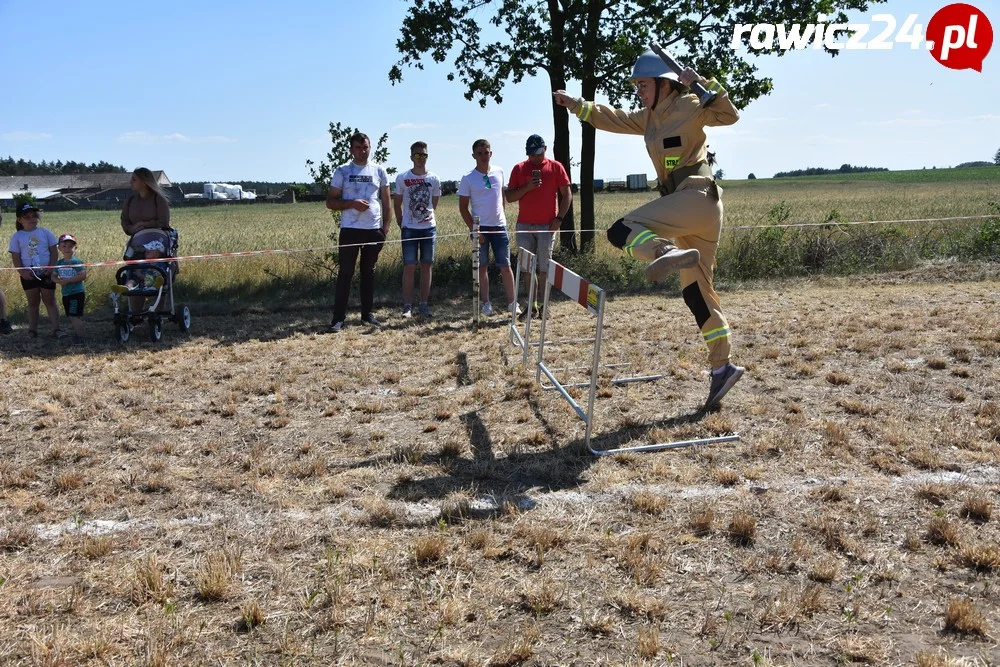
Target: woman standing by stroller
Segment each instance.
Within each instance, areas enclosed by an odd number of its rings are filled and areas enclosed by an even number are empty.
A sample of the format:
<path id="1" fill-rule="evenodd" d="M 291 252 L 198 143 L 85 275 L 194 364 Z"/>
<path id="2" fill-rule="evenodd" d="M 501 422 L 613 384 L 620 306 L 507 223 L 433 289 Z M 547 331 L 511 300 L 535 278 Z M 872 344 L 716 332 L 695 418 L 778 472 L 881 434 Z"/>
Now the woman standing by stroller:
<path id="1" fill-rule="evenodd" d="M 714 408 L 743 375 L 744 369 L 730 362 L 730 330 L 712 283 L 723 214 L 720 189 L 713 179 L 706 148 L 705 126 L 732 125 L 740 115 L 719 83 L 701 78 L 691 67 L 677 75 L 650 49 L 638 57 L 631 76 L 642 109 L 631 112 L 576 98 L 562 90 L 554 92 L 554 101 L 596 128 L 617 133 L 642 135 L 656 171 L 661 197 L 636 209 L 615 222 L 607 231 L 608 241 L 631 256 L 647 262 L 646 277 L 653 282 L 678 271 L 684 300 L 693 315 L 708 347 L 712 370 L 710 390 L 703 409 Z M 710 107 L 701 107 L 698 97 L 687 90 L 696 81 L 719 95 Z"/>
<path id="2" fill-rule="evenodd" d="M 154 175 L 148 168 L 138 167 L 132 174 L 130 184 L 133 192 L 126 198 L 121 215 L 121 225 L 124 232 L 130 237 L 125 254 L 125 259 L 144 259 L 145 245 L 158 240 L 165 247 L 169 246 L 168 232 L 170 228 L 170 210 L 168 202 Z M 142 311 L 144 301 L 143 297 L 130 297 L 132 312 Z"/>

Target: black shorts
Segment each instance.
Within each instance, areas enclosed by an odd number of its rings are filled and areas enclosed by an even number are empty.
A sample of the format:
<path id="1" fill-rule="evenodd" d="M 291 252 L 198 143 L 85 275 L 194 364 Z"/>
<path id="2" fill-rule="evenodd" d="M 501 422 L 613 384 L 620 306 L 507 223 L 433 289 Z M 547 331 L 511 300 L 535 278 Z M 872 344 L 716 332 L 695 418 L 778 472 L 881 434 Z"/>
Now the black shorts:
<path id="1" fill-rule="evenodd" d="M 22 288 L 26 291 L 33 289 L 38 289 L 55 290 L 56 286 L 54 282 L 52 282 L 50 275 L 46 274 L 37 279 L 33 278 L 29 280 L 25 280 L 24 278 L 20 278 Z"/>
<path id="2" fill-rule="evenodd" d="M 62 299 L 65 315 L 68 317 L 82 317 L 84 313 L 85 298 L 86 296 L 84 292 L 79 292 L 68 295 L 64 295 Z"/>

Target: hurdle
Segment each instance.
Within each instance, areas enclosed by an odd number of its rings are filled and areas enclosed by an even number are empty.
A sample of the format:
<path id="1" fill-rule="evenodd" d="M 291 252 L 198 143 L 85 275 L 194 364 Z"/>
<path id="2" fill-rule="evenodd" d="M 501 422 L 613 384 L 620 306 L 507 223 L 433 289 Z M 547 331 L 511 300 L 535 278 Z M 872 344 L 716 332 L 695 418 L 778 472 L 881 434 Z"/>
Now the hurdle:
<path id="1" fill-rule="evenodd" d="M 654 451 L 740 440 L 739 434 L 603 450 L 594 449 L 591 444 L 594 418 L 594 407 L 600 362 L 606 295 L 603 289 L 587 281 L 555 261 L 551 261 L 546 280 L 535 371 L 536 379 L 545 389 L 556 389 L 585 424 L 585 444 L 592 454 L 599 456 L 630 452 Z M 550 314 L 549 302 L 553 286 L 596 317 L 596 329 L 593 341 L 593 358 L 590 367 L 569 367 L 565 370 L 589 368 L 590 374 L 589 382 L 565 384 L 558 379 L 555 372 L 563 369 L 549 369 L 544 360 L 547 325 Z M 585 409 L 568 393 L 568 388 L 589 386 Z M 657 380 L 661 375 L 614 379 L 610 382 L 617 384 Z M 552 383 L 549 387 L 540 381 L 542 373 Z M 524 343 L 525 355 L 532 343 L 525 337 Z M 604 367 L 621 367 L 629 364 L 611 364 Z"/>
<path id="2" fill-rule="evenodd" d="M 480 230 L 480 216 L 473 216 L 473 225 L 470 237 L 472 245 L 471 250 L 472 273 L 473 285 L 473 316 L 472 327 L 474 331 L 478 330 L 480 322 L 480 278 L 479 274 L 480 264 L 480 246 L 479 242 Z"/>
<path id="3" fill-rule="evenodd" d="M 530 277 L 528 285 L 528 307 L 525 313 L 523 335 L 518 329 L 518 323 L 516 314 L 512 313 L 509 325 L 511 344 L 522 350 L 522 365 L 527 365 L 530 347 L 538 347 L 538 342 L 531 342 L 531 329 L 534 316 L 532 306 L 537 278 L 536 270 L 538 265 L 537 256 L 533 253 L 523 249 L 519 249 L 514 285 L 516 294 L 520 292 L 521 276 L 522 272 L 528 273 Z M 619 384 L 630 382 L 655 380 L 663 376 L 657 375 L 632 378 L 623 378 L 612 381 Z M 594 342 L 594 337 L 554 341 L 550 345 Z M 600 368 L 613 368 L 629 366 L 628 362 L 620 364 L 603 364 Z M 552 369 L 555 370 L 582 370 L 590 367 L 568 367 L 564 369 Z M 552 390 L 554 386 L 542 384 L 544 390 Z M 583 386 L 587 383 L 582 383 L 578 385 L 563 385 L 566 386 Z"/>
<path id="4" fill-rule="evenodd" d="M 518 329 L 516 310 L 511 312 L 509 329 L 511 344 L 519 347 L 522 352 L 522 365 L 526 365 L 528 361 L 530 335 L 533 316 L 533 305 L 537 274 L 537 255 L 522 248 L 518 252 L 518 257 L 514 283 L 515 300 L 519 292 L 522 272 L 527 272 L 530 277 L 528 284 L 528 304 L 526 308 L 526 315 L 524 321 L 524 331 L 523 336 Z"/>

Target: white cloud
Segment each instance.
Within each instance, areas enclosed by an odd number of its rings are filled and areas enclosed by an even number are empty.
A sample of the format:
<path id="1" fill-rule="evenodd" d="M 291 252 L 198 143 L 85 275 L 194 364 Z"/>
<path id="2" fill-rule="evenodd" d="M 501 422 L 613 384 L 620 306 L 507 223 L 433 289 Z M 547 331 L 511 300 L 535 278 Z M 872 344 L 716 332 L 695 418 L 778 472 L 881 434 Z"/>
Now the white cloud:
<path id="1" fill-rule="evenodd" d="M 1000 121 L 1000 115 L 992 114 L 985 114 L 971 117 L 970 120 L 977 121 L 984 121 L 991 122 Z"/>
<path id="2" fill-rule="evenodd" d="M 48 140 L 52 138 L 52 134 L 37 132 L 13 131 L 0 134 L 0 140 L 7 141 L 33 141 Z"/>
<path id="3" fill-rule="evenodd" d="M 178 143 L 209 144 L 228 143 L 236 143 L 237 139 L 221 136 L 189 137 L 180 133 L 173 133 L 160 135 L 144 131 L 122 133 L 117 139 L 117 142 L 144 145 Z"/>

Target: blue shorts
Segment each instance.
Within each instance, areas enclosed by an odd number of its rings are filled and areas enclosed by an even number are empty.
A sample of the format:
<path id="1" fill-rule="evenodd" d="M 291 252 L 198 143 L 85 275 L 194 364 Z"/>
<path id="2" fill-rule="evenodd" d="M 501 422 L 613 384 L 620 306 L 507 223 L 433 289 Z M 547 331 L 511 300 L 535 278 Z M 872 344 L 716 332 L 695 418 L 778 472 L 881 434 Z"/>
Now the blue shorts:
<path id="1" fill-rule="evenodd" d="M 480 268 L 486 268 L 489 264 L 489 250 L 492 248 L 495 260 L 495 264 L 500 267 L 510 267 L 510 247 L 509 238 L 506 227 L 481 227 L 480 232 L 486 243 L 480 244 Z"/>
<path id="2" fill-rule="evenodd" d="M 418 254 L 420 263 L 431 264 L 434 260 L 436 241 L 436 227 L 418 229 L 403 227 L 401 231 L 403 265 L 414 265 L 418 263 Z"/>

